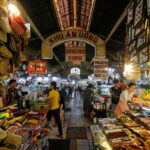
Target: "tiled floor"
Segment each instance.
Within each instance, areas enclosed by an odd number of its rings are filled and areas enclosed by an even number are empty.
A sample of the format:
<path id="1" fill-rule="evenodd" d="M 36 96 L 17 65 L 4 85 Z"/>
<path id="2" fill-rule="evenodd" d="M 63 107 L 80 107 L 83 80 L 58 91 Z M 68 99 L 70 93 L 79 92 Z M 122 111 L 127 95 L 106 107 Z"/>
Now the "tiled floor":
<path id="1" fill-rule="evenodd" d="M 71 108 L 71 110 L 70 112 L 68 111 L 65 112 L 65 123 L 63 128 L 64 138 L 66 137 L 66 133 L 67 127 L 86 127 L 87 137 L 87 139 L 71 139 L 70 142 L 70 150 L 94 150 L 93 146 L 93 142 L 92 140 L 90 131 L 89 126 L 92 124 L 91 119 L 85 118 L 83 114 L 84 114 L 83 112 L 82 105 L 83 107 L 82 99 L 78 93 L 78 96 L 75 98 L 71 98 L 67 100 L 66 99 L 65 107 L 67 108 Z M 54 138 L 57 133 L 58 133 L 57 128 L 53 128 L 49 138 Z"/>

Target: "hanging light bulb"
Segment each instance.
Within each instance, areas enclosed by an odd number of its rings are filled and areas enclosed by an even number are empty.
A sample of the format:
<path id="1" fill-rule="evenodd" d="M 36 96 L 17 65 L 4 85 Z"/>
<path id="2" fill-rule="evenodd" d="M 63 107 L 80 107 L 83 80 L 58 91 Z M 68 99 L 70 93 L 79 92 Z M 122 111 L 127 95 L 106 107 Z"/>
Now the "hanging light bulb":
<path id="1" fill-rule="evenodd" d="M 18 8 L 16 8 L 18 7 L 13 4 L 9 4 L 8 7 L 8 8 L 10 12 L 11 13 L 16 15 L 17 16 L 21 15 L 20 14 L 20 12 Z"/>

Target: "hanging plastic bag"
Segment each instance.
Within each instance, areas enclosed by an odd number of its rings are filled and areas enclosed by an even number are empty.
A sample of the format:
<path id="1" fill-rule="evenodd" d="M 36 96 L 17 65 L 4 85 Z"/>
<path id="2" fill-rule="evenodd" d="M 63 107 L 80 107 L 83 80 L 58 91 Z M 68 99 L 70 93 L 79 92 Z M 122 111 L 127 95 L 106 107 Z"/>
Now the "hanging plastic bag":
<path id="1" fill-rule="evenodd" d="M 0 75 L 7 75 L 8 74 L 8 70 L 9 60 L 7 59 L 2 59 L 1 57 L 0 62 L 0 67 L 1 65 L 0 70 Z"/>
<path id="2" fill-rule="evenodd" d="M 6 7 L 2 5 L 0 5 L 0 28 L 4 31 L 8 33 L 12 32 L 11 31 L 11 29 L 8 18 L 8 11 Z"/>
<path id="3" fill-rule="evenodd" d="M 9 51 L 7 47 L 3 45 L 4 46 L 0 46 L 0 55 L 5 57 L 9 59 L 13 58 L 13 56 L 11 52 Z"/>
<path id="4" fill-rule="evenodd" d="M 7 42 L 7 33 L 0 29 L 0 40 L 4 42 Z"/>
<path id="5" fill-rule="evenodd" d="M 27 29 L 25 25 L 24 26 L 25 23 L 21 15 L 17 16 L 15 14 L 11 13 L 10 16 L 10 20 L 12 29 L 19 35 L 22 35 Z"/>
<path id="6" fill-rule="evenodd" d="M 17 51 L 17 44 L 15 39 L 13 35 L 11 35 L 10 34 L 9 45 L 12 51 Z"/>
<path id="7" fill-rule="evenodd" d="M 24 34 L 23 32 L 23 37 L 24 45 L 28 45 L 28 36 L 26 31 Z"/>

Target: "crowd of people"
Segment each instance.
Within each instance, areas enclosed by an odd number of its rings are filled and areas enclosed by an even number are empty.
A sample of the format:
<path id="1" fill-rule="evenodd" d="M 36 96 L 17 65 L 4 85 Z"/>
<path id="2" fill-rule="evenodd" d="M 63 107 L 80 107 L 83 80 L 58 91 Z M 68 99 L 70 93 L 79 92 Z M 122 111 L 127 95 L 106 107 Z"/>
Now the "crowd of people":
<path id="1" fill-rule="evenodd" d="M 47 122 L 52 121 L 54 127 L 56 122 L 58 126 L 59 133 L 58 137 L 62 138 L 63 137 L 63 133 L 62 128 L 64 123 L 64 119 L 65 99 L 67 97 L 72 97 L 72 96 L 74 92 L 74 97 L 78 94 L 82 95 L 83 101 L 83 108 L 84 114 L 86 117 L 90 117 L 90 114 L 92 109 L 91 102 L 93 98 L 94 94 L 93 89 L 93 85 L 91 84 L 90 83 L 84 91 L 81 87 L 82 86 L 70 87 L 72 86 L 65 87 L 60 90 L 57 86 L 56 82 L 52 81 L 54 82 L 51 82 L 50 87 L 45 90 L 44 93 L 48 95 L 47 99 L 49 102 L 48 109 L 44 112 L 47 113 Z M 113 82 L 114 86 L 110 88 L 111 98 L 111 108 L 112 112 L 117 116 L 115 117 L 119 117 L 121 116 L 123 111 L 128 110 L 129 110 L 128 104 L 131 100 L 134 94 L 135 84 L 131 82 L 126 89 L 122 86 L 120 85 L 118 80 L 114 80 Z M 19 87 L 17 91 L 16 86 L 17 85 L 16 80 L 13 79 L 9 81 L 9 87 L 7 97 L 6 105 L 19 104 L 20 100 L 24 99 L 24 96 L 22 96 L 21 92 L 21 87 Z"/>

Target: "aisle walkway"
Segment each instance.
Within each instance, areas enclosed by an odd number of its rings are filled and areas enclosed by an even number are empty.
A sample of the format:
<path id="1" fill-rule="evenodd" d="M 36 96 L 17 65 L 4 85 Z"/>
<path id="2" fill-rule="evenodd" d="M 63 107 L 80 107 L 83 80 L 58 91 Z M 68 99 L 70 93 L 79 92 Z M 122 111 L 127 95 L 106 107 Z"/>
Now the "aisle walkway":
<path id="1" fill-rule="evenodd" d="M 69 150 L 94 150 L 93 145 L 93 144 L 89 128 L 90 124 L 92 124 L 91 119 L 89 119 L 84 117 L 82 106 L 83 107 L 82 99 L 78 93 L 77 97 L 68 99 L 65 104 L 66 109 L 65 114 L 65 123 L 63 129 L 64 135 L 65 133 L 65 137 L 64 139 L 68 138 L 70 143 L 69 147 Z M 58 133 L 57 128 L 53 128 L 51 134 L 49 138 L 51 139 L 55 139 L 55 135 Z M 66 135 L 66 131 L 67 133 L 67 138 Z M 77 135 L 75 134 L 73 133 L 77 133 Z M 78 128 L 81 127 L 83 128 Z M 61 150 L 63 150 L 62 148 Z M 67 150 L 66 148 L 65 150 Z"/>

